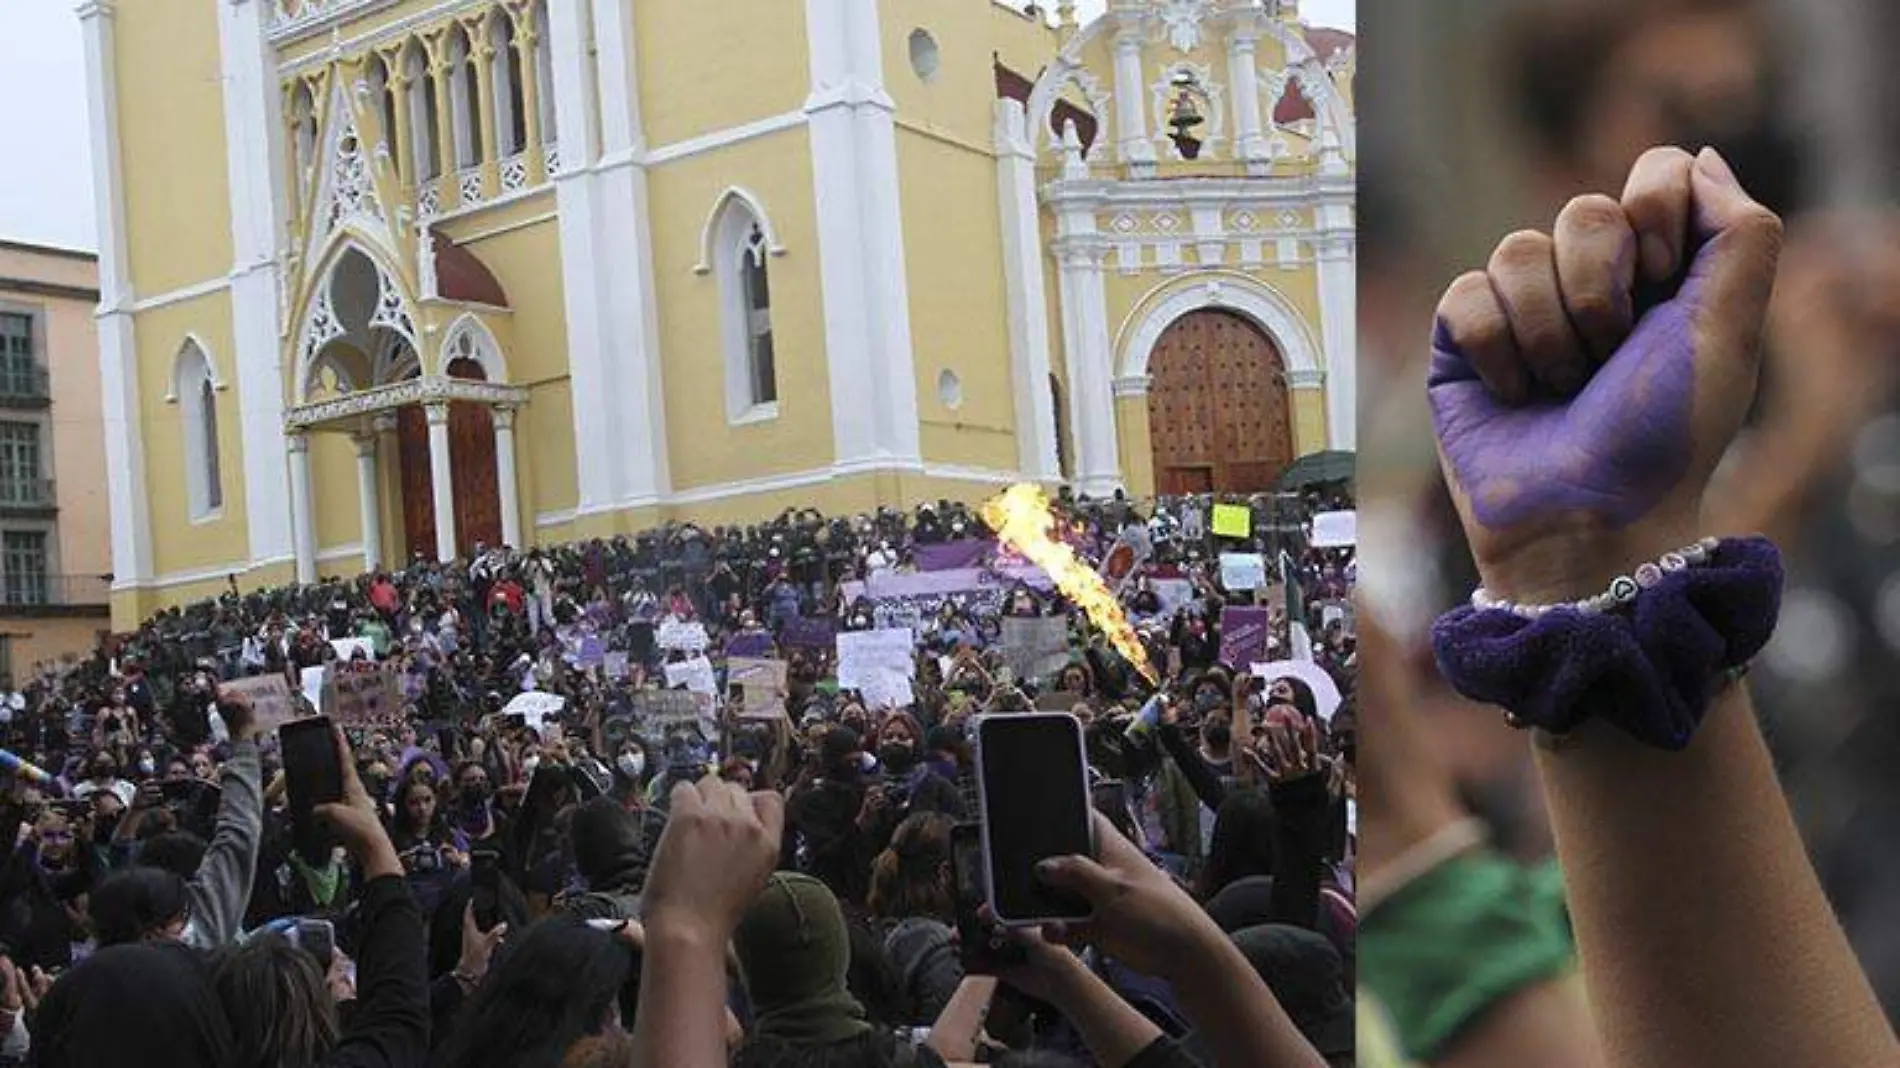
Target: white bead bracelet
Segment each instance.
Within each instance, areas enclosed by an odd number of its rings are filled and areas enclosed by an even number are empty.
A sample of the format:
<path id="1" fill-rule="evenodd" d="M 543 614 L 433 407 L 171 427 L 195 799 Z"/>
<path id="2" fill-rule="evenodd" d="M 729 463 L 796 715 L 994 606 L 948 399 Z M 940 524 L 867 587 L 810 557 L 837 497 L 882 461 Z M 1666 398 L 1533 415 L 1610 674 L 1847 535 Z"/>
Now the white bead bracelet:
<path id="1" fill-rule="evenodd" d="M 1536 619 L 1555 611 L 1571 611 L 1586 615 L 1601 614 L 1633 603 L 1642 591 L 1656 586 L 1666 574 L 1705 564 L 1720 544 L 1718 538 L 1706 537 L 1686 547 L 1663 554 L 1658 560 L 1642 564 L 1630 574 L 1616 576 L 1605 591 L 1584 600 L 1554 604 L 1521 604 L 1502 599 L 1479 586 L 1471 595 L 1471 604 L 1475 609 L 1507 611 L 1526 619 Z"/>

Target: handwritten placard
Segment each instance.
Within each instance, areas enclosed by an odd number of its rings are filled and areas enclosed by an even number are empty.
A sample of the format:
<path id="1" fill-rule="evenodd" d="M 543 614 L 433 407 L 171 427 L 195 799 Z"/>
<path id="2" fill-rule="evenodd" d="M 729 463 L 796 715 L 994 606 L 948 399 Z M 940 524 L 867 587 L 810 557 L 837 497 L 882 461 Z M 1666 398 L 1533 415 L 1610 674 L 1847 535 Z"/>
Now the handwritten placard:
<path id="1" fill-rule="evenodd" d="M 1247 665 L 1264 658 L 1267 650 L 1271 619 L 1270 610 L 1263 607 L 1239 607 L 1231 606 L 1224 609 L 1221 616 L 1221 662 L 1232 667 Z"/>
<path id="2" fill-rule="evenodd" d="M 337 722 L 347 727 L 388 727 L 400 723 L 404 717 L 395 675 L 374 663 L 339 663 L 331 665 L 326 681 L 324 709 Z"/>
<path id="3" fill-rule="evenodd" d="M 702 655 L 688 660 L 670 663 L 665 666 L 665 678 L 669 688 L 684 686 L 689 692 L 711 696 L 716 693 L 716 677 L 710 661 Z"/>
<path id="4" fill-rule="evenodd" d="M 634 720 L 650 735 L 663 736 L 684 730 L 703 737 L 707 736 L 708 701 L 700 695 L 681 690 L 649 690 L 633 695 Z"/>
<path id="5" fill-rule="evenodd" d="M 1044 679 L 1059 673 L 1069 662 L 1069 626 L 1066 618 L 1007 617 L 1002 620 L 1002 637 L 1006 661 L 1015 677 L 1025 679 Z"/>
<path id="6" fill-rule="evenodd" d="M 660 648 L 670 651 L 682 651 L 692 653 L 703 652 L 710 643 L 704 626 L 699 623 L 688 623 L 670 619 L 660 624 L 656 632 L 656 640 Z"/>
<path id="7" fill-rule="evenodd" d="M 784 661 L 768 659 L 729 658 L 727 664 L 727 685 L 742 687 L 743 699 L 739 714 L 742 719 L 755 720 L 778 720 L 785 716 L 784 698 L 787 691 L 788 665 Z"/>
<path id="8" fill-rule="evenodd" d="M 1212 529 L 1216 537 L 1243 538 L 1250 536 L 1252 524 L 1251 509 L 1244 505 L 1216 504 L 1213 509 L 1212 518 Z"/>
<path id="9" fill-rule="evenodd" d="M 603 672 L 609 679 L 625 679 L 630 675 L 629 655 L 623 651 L 605 652 L 603 659 Z"/>
<path id="10" fill-rule="evenodd" d="M 784 621 L 779 641 L 788 648 L 829 651 L 834 647 L 836 635 L 835 623 L 831 618 L 794 617 Z"/>
<path id="11" fill-rule="evenodd" d="M 1322 548 L 1336 548 L 1356 545 L 1356 511 L 1345 510 L 1318 513 L 1313 517 L 1311 545 Z"/>
<path id="12" fill-rule="evenodd" d="M 285 722 L 298 717 L 298 705 L 286 679 L 282 674 L 268 674 L 260 676 L 236 679 L 222 684 L 222 690 L 248 699 L 253 713 L 254 721 L 260 732 L 267 733 L 273 732 Z"/>
<path id="13" fill-rule="evenodd" d="M 1265 585 L 1267 580 L 1264 557 L 1257 553 L 1222 553 L 1219 558 L 1222 587 L 1230 591 L 1256 590 Z"/>
<path id="14" fill-rule="evenodd" d="M 910 680 L 915 675 L 914 634 L 907 628 L 888 629 L 840 633 L 837 637 L 839 659 L 837 677 L 840 686 L 849 689 L 865 689 L 867 685 L 874 685 L 880 676 L 894 674 Z"/>

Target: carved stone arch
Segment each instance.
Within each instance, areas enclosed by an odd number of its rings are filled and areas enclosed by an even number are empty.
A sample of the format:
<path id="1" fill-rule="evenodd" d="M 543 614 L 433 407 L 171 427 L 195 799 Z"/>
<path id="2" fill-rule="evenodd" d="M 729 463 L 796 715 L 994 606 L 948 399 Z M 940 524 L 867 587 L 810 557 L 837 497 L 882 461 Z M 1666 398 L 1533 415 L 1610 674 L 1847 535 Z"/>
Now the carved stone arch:
<path id="1" fill-rule="evenodd" d="M 298 312 L 299 327 L 293 351 L 292 405 L 307 403 L 318 359 L 328 344 L 351 333 L 351 326 L 343 321 L 334 305 L 332 287 L 336 268 L 351 251 L 360 254 L 369 262 L 377 277 L 377 296 L 373 309 L 363 325 L 365 330 L 381 330 L 402 337 L 417 353 L 419 359 L 425 357 L 422 334 L 414 326 L 414 298 L 387 247 L 352 225 L 333 235 L 305 277 L 311 279 Z"/>
<path id="2" fill-rule="evenodd" d="M 773 257 L 783 256 L 787 251 L 778 238 L 770 216 L 759 197 L 744 187 L 730 186 L 716 198 L 702 226 L 699 261 L 694 267 L 694 273 L 702 275 L 712 272 L 717 255 L 716 243 L 721 223 L 728 211 L 736 207 L 746 211 L 758 225 L 764 237 L 767 253 Z"/>
<path id="3" fill-rule="evenodd" d="M 464 313 L 453 322 L 443 336 L 443 341 L 438 350 L 436 373 L 446 375 L 449 364 L 458 359 L 472 359 L 482 367 L 486 382 L 505 383 L 510 381 L 504 355 L 498 342 L 485 323 L 473 313 Z"/>
<path id="4" fill-rule="evenodd" d="M 1272 116 L 1288 83 L 1295 83 L 1314 109 L 1317 127 L 1322 131 L 1330 131 L 1347 158 L 1356 158 L 1356 126 L 1349 106 L 1334 77 L 1309 43 L 1284 24 L 1270 20 L 1268 32 L 1282 44 L 1285 61 L 1283 70 L 1275 72 L 1261 71 L 1262 115 Z"/>
<path id="5" fill-rule="evenodd" d="M 1158 341 L 1169 325 L 1192 311 L 1209 308 L 1236 313 L 1256 324 L 1280 349 L 1295 387 L 1320 384 L 1324 371 L 1321 347 L 1297 309 L 1283 294 L 1249 276 L 1235 272 L 1218 272 L 1184 281 L 1170 281 L 1150 291 L 1136 305 L 1120 328 L 1116 339 L 1118 392 L 1139 393 L 1148 375 L 1148 362 Z"/>
<path id="6" fill-rule="evenodd" d="M 1080 59 L 1080 45 L 1090 38 L 1101 33 L 1108 20 L 1099 19 L 1078 34 L 1038 79 L 1025 105 L 1027 125 L 1032 147 L 1039 156 L 1046 149 L 1054 149 L 1060 146 L 1060 134 L 1051 127 L 1051 117 L 1064 89 L 1073 84 L 1081 91 L 1093 110 L 1098 132 L 1083 159 L 1093 161 L 1105 146 L 1114 143 L 1113 118 L 1111 111 L 1112 94 Z"/>

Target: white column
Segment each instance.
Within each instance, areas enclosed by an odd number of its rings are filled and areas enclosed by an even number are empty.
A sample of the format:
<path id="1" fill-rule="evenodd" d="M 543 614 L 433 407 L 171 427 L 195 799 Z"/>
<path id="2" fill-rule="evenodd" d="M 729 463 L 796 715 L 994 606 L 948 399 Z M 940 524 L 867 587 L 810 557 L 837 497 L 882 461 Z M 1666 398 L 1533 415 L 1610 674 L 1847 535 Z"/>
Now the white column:
<path id="1" fill-rule="evenodd" d="M 254 567 L 282 561 L 293 552 L 284 478 L 283 392 L 279 350 L 282 333 L 278 300 L 277 242 L 282 231 L 282 205 L 278 193 L 283 165 L 275 58 L 268 54 L 263 25 L 270 5 L 259 0 L 237 0 L 217 5 L 228 184 L 231 194 L 232 271 L 231 275 L 232 353 L 241 439 L 249 558 Z"/>
<path id="2" fill-rule="evenodd" d="M 1112 342 L 1109 334 L 1103 273 L 1103 254 L 1095 248 L 1070 246 L 1060 250 L 1061 277 L 1060 282 L 1072 438 L 1076 448 L 1074 484 L 1078 492 L 1104 498 L 1122 486 L 1114 404 Z"/>
<path id="3" fill-rule="evenodd" d="M 457 542 L 455 524 L 453 474 L 448 421 L 451 408 L 445 402 L 424 405 L 428 427 L 433 504 L 438 561 L 447 562 L 455 559 Z"/>
<path id="4" fill-rule="evenodd" d="M 1015 419 L 1020 469 L 1028 478 L 1043 481 L 1059 481 L 1060 475 L 1051 389 L 1047 305 L 1035 171 L 1036 159 L 1022 102 L 1006 99 L 995 102 L 995 137 L 1005 280 L 1008 308 Z"/>
<path id="5" fill-rule="evenodd" d="M 364 572 L 375 572 L 383 567 L 382 547 L 383 539 L 381 519 L 377 454 L 378 440 L 374 429 L 353 436 L 357 465 Z"/>
<path id="6" fill-rule="evenodd" d="M 317 582 L 316 542 L 307 434 L 297 430 L 286 435 L 286 449 L 289 465 L 289 483 L 293 541 L 297 581 L 302 585 Z"/>
<path id="7" fill-rule="evenodd" d="M 503 544 L 513 549 L 523 548 L 521 517 L 515 447 L 514 421 L 516 410 L 506 405 L 494 407 L 490 412 L 494 430 L 502 537 Z"/>
<path id="8" fill-rule="evenodd" d="M 1243 26 L 1236 29 L 1229 41 L 1228 60 L 1236 120 L 1236 156 L 1249 166 L 1250 174 L 1267 162 L 1267 156 L 1260 103 L 1260 91 L 1256 63 L 1257 39 L 1251 26 Z"/>
<path id="9" fill-rule="evenodd" d="M 114 589 L 138 588 L 155 575 L 143 445 L 140 391 L 133 319 L 130 309 L 133 299 L 128 256 L 118 123 L 113 4 L 100 0 L 78 7 L 84 39 L 93 185 L 99 242 L 98 276 L 101 295 L 97 318 Z M 138 620 L 121 620 L 127 628 Z"/>
<path id="10" fill-rule="evenodd" d="M 1330 448 L 1348 450 L 1356 448 L 1356 239 L 1349 202 L 1336 201 L 1319 205 L 1315 212 L 1319 233 L 1315 242 L 1324 366 L 1326 372 L 1328 443 Z"/>
<path id="11" fill-rule="evenodd" d="M 1143 40 L 1140 21 L 1126 23 L 1115 41 L 1115 98 L 1119 156 L 1135 174 L 1152 173 L 1156 157 L 1155 146 L 1148 136 L 1144 101 L 1147 95 L 1143 82 L 1142 53 Z"/>
<path id="12" fill-rule="evenodd" d="M 804 105 L 811 140 L 826 356 L 832 403 L 835 469 L 841 473 L 869 470 L 922 469 L 915 362 L 908 311 L 909 302 L 895 144 L 894 105 L 885 90 L 877 5 L 859 0 L 805 0 L 812 90 Z"/>

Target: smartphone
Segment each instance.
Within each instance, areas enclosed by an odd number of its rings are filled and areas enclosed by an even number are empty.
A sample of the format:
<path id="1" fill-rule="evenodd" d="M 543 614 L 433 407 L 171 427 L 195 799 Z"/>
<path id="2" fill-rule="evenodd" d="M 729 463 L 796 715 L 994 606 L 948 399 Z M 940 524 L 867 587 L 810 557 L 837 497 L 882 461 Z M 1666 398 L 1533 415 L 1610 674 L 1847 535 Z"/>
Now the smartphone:
<path id="1" fill-rule="evenodd" d="M 287 722 L 280 728 L 279 739 L 289 805 L 294 813 L 308 813 L 317 805 L 343 801 L 343 771 L 334 739 L 331 720 L 326 715 Z"/>
<path id="2" fill-rule="evenodd" d="M 982 920 L 978 912 L 986 902 L 986 880 L 981 828 L 979 823 L 961 823 L 952 828 L 951 839 L 953 876 L 955 880 L 955 917 L 961 962 L 965 973 L 972 975 L 990 975 L 1009 965 L 1022 962 L 1026 957 L 1026 948 L 1000 936 L 993 927 Z"/>
<path id="3" fill-rule="evenodd" d="M 501 922 L 500 886 L 501 880 L 501 859 L 499 853 L 492 850 L 476 850 L 471 855 L 472 904 L 476 926 L 484 932 L 491 930 Z"/>
<path id="4" fill-rule="evenodd" d="M 333 962 L 336 945 L 334 927 L 330 921 L 316 918 L 299 918 L 292 930 L 291 939 L 297 946 L 315 957 L 320 966 L 327 971 Z"/>
<path id="5" fill-rule="evenodd" d="M 1082 727 L 1074 716 L 1066 713 L 1008 713 L 978 718 L 975 758 L 985 864 L 986 899 L 998 921 L 1013 927 L 1050 921 L 1087 919 L 1091 911 L 1084 900 L 1046 888 L 1036 877 L 1034 867 L 1045 859 L 1067 855 L 1094 855 L 1091 801 Z"/>
<path id="6" fill-rule="evenodd" d="M 159 784 L 160 793 L 166 803 L 171 804 L 190 802 L 196 794 L 199 787 L 197 780 L 165 780 Z"/>

